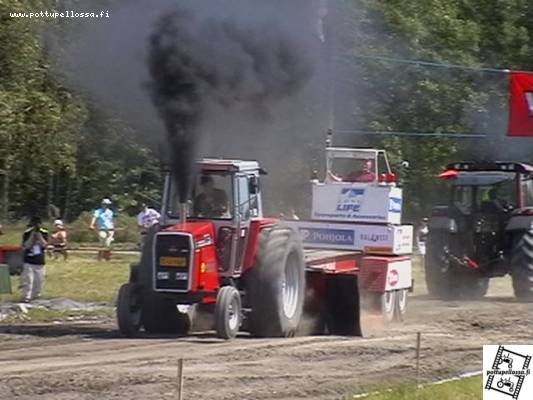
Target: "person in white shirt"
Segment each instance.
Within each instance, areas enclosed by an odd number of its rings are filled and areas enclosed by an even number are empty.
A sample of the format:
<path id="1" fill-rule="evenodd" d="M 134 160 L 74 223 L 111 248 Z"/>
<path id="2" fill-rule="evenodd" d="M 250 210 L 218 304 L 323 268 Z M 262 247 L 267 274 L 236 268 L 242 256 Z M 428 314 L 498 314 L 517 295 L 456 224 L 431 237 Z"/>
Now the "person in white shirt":
<path id="1" fill-rule="evenodd" d="M 152 208 L 151 208 L 146 204 L 142 204 L 142 211 L 138 214 L 137 219 L 137 223 L 140 231 L 141 237 L 140 246 L 142 247 L 144 240 L 145 236 L 150 228 L 151 227 L 159 222 L 161 216 L 159 212 Z"/>

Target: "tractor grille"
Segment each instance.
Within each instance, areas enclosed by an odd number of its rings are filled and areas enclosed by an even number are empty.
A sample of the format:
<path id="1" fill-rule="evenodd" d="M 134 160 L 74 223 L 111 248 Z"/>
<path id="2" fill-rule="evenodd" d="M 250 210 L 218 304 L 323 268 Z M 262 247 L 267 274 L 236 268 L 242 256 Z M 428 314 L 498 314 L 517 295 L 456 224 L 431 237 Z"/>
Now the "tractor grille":
<path id="1" fill-rule="evenodd" d="M 191 280 L 193 260 L 193 243 L 191 235 L 182 233 L 157 233 L 154 243 L 154 287 L 156 291 L 181 292 L 189 292 L 191 285 Z"/>

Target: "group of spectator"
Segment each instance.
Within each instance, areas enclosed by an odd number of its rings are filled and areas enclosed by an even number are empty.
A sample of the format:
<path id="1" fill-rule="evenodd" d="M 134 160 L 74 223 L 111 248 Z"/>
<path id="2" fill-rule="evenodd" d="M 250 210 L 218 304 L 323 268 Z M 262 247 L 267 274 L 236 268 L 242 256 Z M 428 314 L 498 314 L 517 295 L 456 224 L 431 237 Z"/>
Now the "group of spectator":
<path id="1" fill-rule="evenodd" d="M 46 256 L 56 259 L 62 256 L 65 261 L 68 257 L 67 244 L 67 232 L 63 221 L 58 219 L 54 220 L 51 234 L 43 225 L 41 220 L 38 216 L 34 216 L 30 220 L 26 230 L 22 234 L 23 265 L 20 280 L 20 286 L 23 302 L 30 302 L 40 297 L 44 286 L 46 271 Z M 114 240 L 115 224 L 115 214 L 111 208 L 112 203 L 110 199 L 104 197 L 99 208 L 94 211 L 89 227 L 97 232 L 100 245 L 97 256 L 98 260 L 109 260 L 111 256 L 111 246 Z M 160 214 L 155 210 L 143 204 L 141 212 L 137 215 L 137 222 L 141 236 L 141 245 L 144 237 L 150 227 L 159 222 Z M 0 224 L 0 235 L 3 228 Z"/>

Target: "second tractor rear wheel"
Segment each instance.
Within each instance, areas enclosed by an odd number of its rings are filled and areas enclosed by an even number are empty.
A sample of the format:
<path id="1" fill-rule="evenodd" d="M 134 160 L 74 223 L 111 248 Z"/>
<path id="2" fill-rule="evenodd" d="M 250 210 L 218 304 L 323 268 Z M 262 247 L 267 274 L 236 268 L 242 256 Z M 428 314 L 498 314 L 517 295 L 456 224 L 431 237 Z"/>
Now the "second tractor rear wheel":
<path id="1" fill-rule="evenodd" d="M 523 235 L 516 240 L 513 249 L 511 263 L 511 270 L 514 293 L 517 299 L 530 302 L 533 301 L 533 230 L 530 230 L 523 233 Z"/>

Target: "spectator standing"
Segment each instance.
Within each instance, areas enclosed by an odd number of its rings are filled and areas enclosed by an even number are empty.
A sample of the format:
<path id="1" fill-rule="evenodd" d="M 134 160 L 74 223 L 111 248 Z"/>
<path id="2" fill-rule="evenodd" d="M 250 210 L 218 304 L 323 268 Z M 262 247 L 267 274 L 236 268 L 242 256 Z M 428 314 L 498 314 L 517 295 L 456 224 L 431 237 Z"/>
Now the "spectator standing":
<path id="1" fill-rule="evenodd" d="M 45 253 L 48 237 L 48 231 L 41 226 L 41 221 L 39 217 L 33 216 L 28 227 L 24 232 L 22 239 L 22 245 L 24 252 L 24 261 L 20 285 L 24 302 L 30 302 L 35 299 L 40 297 L 45 281 Z"/>
<path id="2" fill-rule="evenodd" d="M 95 210 L 90 226 L 90 229 L 98 231 L 98 237 L 101 249 L 100 247 L 97 257 L 99 261 L 103 258 L 106 260 L 110 260 L 111 254 L 111 245 L 114 239 L 115 226 L 114 221 L 115 216 L 110 207 L 112 203 L 110 199 L 104 198 L 101 203 L 101 207 Z"/>
<path id="3" fill-rule="evenodd" d="M 159 212 L 154 209 L 143 203 L 142 206 L 142 210 L 137 216 L 137 223 L 140 231 L 141 237 L 140 245 L 142 249 L 144 243 L 144 239 L 149 229 L 153 226 L 159 222 L 161 216 Z"/>

